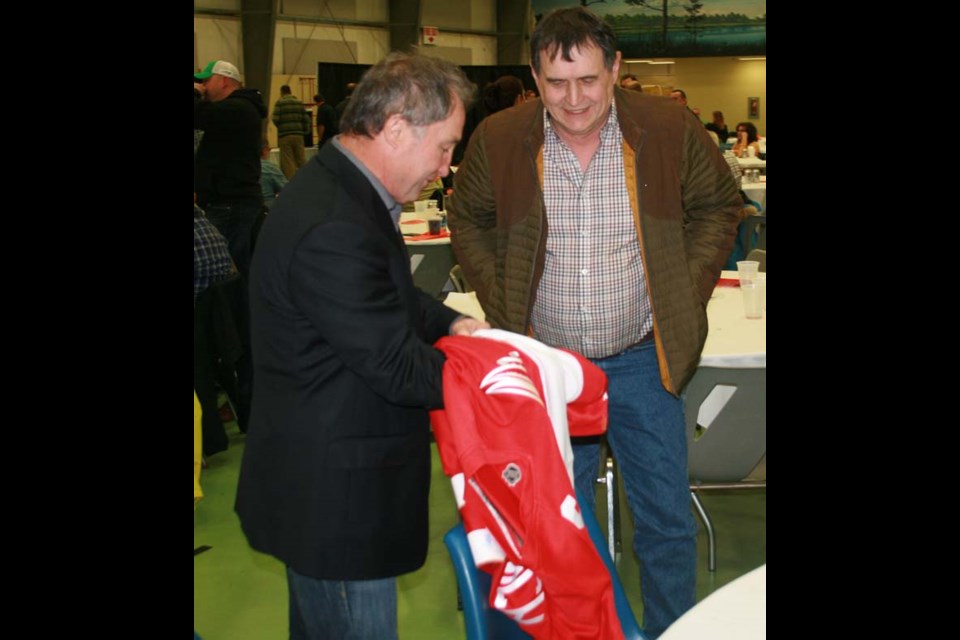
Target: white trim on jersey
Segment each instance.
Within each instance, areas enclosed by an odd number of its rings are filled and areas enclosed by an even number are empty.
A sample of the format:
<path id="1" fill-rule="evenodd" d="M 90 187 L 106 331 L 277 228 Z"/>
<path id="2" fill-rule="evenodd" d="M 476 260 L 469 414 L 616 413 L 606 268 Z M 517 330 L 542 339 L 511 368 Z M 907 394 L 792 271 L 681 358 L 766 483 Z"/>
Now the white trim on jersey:
<path id="1" fill-rule="evenodd" d="M 577 399 L 583 391 L 584 380 L 582 370 L 575 357 L 565 352 L 548 346 L 532 338 L 512 332 L 496 329 L 482 329 L 474 332 L 472 336 L 492 339 L 519 347 L 538 366 L 548 415 L 553 426 L 556 442 L 572 485 L 574 485 L 573 456 L 567 420 L 567 403 Z"/>

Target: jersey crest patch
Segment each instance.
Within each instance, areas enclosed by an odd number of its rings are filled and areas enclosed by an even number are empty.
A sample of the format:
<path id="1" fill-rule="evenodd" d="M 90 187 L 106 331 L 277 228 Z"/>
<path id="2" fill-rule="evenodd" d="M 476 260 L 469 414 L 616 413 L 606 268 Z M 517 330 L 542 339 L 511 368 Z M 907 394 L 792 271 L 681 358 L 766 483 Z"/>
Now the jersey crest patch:
<path id="1" fill-rule="evenodd" d="M 521 468 L 516 463 L 509 463 L 502 472 L 502 476 L 505 481 L 510 487 L 514 487 L 519 483 L 522 478 Z"/>

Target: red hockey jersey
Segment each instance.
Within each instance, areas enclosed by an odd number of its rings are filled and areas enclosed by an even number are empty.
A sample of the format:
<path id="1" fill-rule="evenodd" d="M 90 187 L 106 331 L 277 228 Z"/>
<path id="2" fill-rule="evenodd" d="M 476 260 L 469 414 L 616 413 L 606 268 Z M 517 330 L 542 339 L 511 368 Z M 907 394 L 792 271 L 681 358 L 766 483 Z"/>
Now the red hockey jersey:
<path id="1" fill-rule="evenodd" d="M 569 435 L 596 435 L 606 431 L 607 409 L 606 378 L 602 371 L 579 354 L 549 347 L 528 337 L 499 330 L 482 330 L 471 336 L 444 337 L 435 344 L 447 357 L 443 372 L 444 409 L 430 413 L 444 469 L 451 480 L 476 564 L 493 576 L 489 604 L 514 619 L 534 638 L 568 639 L 622 639 L 610 577 L 586 530 L 575 496 Z"/>

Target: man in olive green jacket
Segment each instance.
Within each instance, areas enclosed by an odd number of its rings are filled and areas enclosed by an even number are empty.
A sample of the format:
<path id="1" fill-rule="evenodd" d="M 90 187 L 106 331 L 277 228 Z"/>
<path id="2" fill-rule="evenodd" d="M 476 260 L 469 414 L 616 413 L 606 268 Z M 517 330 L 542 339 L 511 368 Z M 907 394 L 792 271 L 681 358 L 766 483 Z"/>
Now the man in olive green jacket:
<path id="1" fill-rule="evenodd" d="M 278 131 L 278 143 L 280 151 L 280 166 L 286 178 L 290 180 L 305 162 L 305 150 L 304 137 L 310 133 L 311 127 L 311 119 L 302 102 L 292 94 L 291 89 L 287 84 L 280 87 L 281 97 L 275 102 L 272 120 Z"/>
<path id="2" fill-rule="evenodd" d="M 542 19 L 530 40 L 533 74 L 542 97 L 486 118 L 473 133 L 447 206 L 453 248 L 467 282 L 474 287 L 489 322 L 496 327 L 533 335 L 545 343 L 581 352 L 599 365 L 609 377 L 610 419 L 607 437 L 620 466 L 636 528 L 635 547 L 640 559 L 646 635 L 653 639 L 695 603 L 696 526 L 689 508 L 685 422 L 680 393 L 695 371 L 707 333 L 706 304 L 733 245 L 741 204 L 730 170 L 700 122 L 675 101 L 616 88 L 620 59 L 612 30 L 591 12 L 578 7 L 557 10 Z M 598 467 L 598 447 L 594 443 L 574 446 L 577 489 L 592 502 Z"/>

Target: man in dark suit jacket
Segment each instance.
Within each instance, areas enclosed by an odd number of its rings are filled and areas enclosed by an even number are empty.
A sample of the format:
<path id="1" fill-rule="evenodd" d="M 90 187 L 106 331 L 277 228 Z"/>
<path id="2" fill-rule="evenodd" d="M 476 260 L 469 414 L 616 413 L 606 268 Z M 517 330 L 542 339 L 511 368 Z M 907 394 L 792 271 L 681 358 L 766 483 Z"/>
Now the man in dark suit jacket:
<path id="1" fill-rule="evenodd" d="M 262 226 L 251 271 L 250 293 L 255 389 L 235 508 L 251 547 L 279 558 L 287 566 L 291 638 L 396 638 L 396 576 L 420 568 L 425 561 L 428 529 L 427 499 L 431 475 L 428 410 L 442 406 L 441 373 L 445 356 L 430 345 L 444 335 L 468 334 L 488 324 L 450 310 L 414 287 L 408 256 L 398 226 L 402 203 L 415 199 L 430 180 L 449 171 L 450 156 L 462 132 L 465 108 L 472 99 L 472 86 L 457 65 L 423 56 L 393 53 L 368 71 L 352 96 L 357 106 L 343 122 L 343 130 L 294 176 Z"/>

